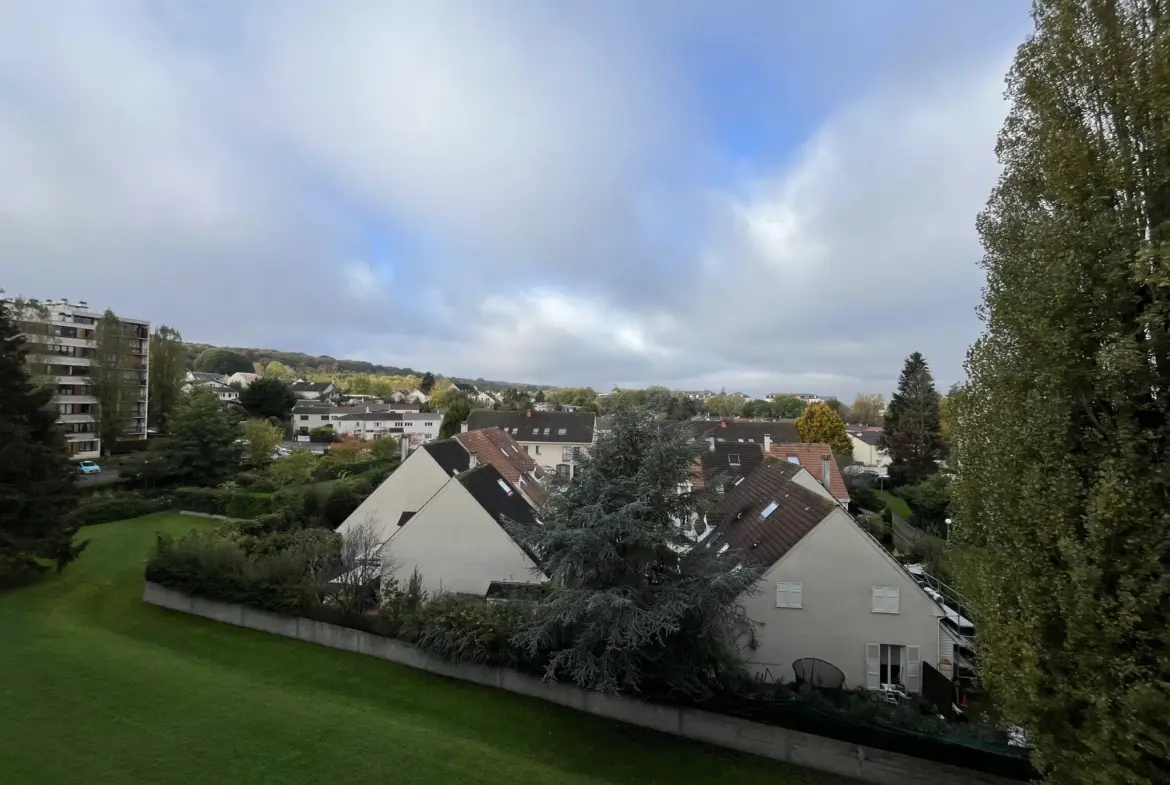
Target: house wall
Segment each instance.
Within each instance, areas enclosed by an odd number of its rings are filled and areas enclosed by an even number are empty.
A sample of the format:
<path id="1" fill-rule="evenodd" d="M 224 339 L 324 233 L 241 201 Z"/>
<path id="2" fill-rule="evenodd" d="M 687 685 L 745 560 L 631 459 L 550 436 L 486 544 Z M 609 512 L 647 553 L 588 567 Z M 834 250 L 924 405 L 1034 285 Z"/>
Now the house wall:
<path id="1" fill-rule="evenodd" d="M 938 620 L 943 612 L 893 560 L 841 510 L 834 510 L 766 573 L 755 596 L 742 603 L 749 618 L 760 623 L 755 632 L 760 647 L 746 653 L 753 671 L 761 675 L 766 669 L 776 681 L 791 682 L 794 677 L 792 662 L 803 657 L 815 657 L 830 662 L 844 673 L 847 687 L 866 686 L 866 644 L 877 643 L 919 647 L 921 661 L 938 666 Z M 898 614 L 872 612 L 872 587 L 898 587 L 900 606 Z M 776 608 L 776 584 L 781 581 L 802 583 L 802 608 Z"/>
<path id="2" fill-rule="evenodd" d="M 576 461 L 572 457 L 571 448 L 575 447 L 585 451 L 593 446 L 589 443 L 542 442 L 524 441 L 521 434 L 514 437 L 519 445 L 532 457 L 536 463 L 550 471 L 555 472 L 559 464 L 569 464 L 570 477 L 575 471 Z M 563 448 L 570 448 L 569 460 L 564 459 Z"/>
<path id="3" fill-rule="evenodd" d="M 450 478 L 425 450 L 416 450 L 341 524 L 337 531 L 343 534 L 371 515 L 377 528 L 379 540 L 384 542 L 402 531 L 396 526 L 401 515 L 404 511 L 418 511 Z"/>
<path id="4" fill-rule="evenodd" d="M 793 481 L 805 489 L 810 490 L 824 498 L 836 503 L 837 501 L 829 490 L 822 485 L 810 472 L 807 468 L 803 468 L 793 476 Z"/>
<path id="5" fill-rule="evenodd" d="M 450 480 L 389 542 L 383 552 L 383 565 L 404 584 L 417 565 L 425 586 L 432 595 L 444 591 L 484 595 L 492 581 L 509 581 L 523 583 L 542 583 L 547 579 L 541 574 L 533 572 L 534 564 L 497 522 L 493 520 L 457 480 Z"/>
<path id="6" fill-rule="evenodd" d="M 887 466 L 891 463 L 891 460 L 886 452 L 877 448 L 876 446 L 870 445 L 856 437 L 851 435 L 850 439 L 853 449 L 853 460 L 867 466 L 874 466 L 878 467 Z"/>

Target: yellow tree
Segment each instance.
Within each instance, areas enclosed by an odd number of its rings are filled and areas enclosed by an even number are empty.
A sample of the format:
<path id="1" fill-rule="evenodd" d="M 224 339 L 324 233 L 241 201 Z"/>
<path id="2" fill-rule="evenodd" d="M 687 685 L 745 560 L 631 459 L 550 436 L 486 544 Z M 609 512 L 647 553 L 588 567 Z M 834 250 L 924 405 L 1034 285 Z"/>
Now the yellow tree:
<path id="1" fill-rule="evenodd" d="M 244 438 L 247 442 L 245 454 L 250 465 L 257 467 L 264 467 L 270 463 L 275 449 L 282 439 L 282 433 L 280 429 L 263 419 L 249 419 L 244 425 Z"/>
<path id="2" fill-rule="evenodd" d="M 852 446 L 843 421 L 830 405 L 824 403 L 819 403 L 807 407 L 803 414 L 796 420 L 796 426 L 802 440 L 807 443 L 827 443 L 835 454 L 852 452 Z"/>

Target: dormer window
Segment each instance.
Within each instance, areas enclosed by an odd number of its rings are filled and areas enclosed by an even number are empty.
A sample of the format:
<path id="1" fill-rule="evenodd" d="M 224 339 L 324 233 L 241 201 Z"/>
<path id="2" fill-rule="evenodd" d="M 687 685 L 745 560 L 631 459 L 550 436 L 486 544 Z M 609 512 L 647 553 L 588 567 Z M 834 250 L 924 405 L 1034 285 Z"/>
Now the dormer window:
<path id="1" fill-rule="evenodd" d="M 787 456 L 787 460 L 791 463 L 798 465 L 800 465 L 800 460 L 799 456 L 793 455 Z"/>

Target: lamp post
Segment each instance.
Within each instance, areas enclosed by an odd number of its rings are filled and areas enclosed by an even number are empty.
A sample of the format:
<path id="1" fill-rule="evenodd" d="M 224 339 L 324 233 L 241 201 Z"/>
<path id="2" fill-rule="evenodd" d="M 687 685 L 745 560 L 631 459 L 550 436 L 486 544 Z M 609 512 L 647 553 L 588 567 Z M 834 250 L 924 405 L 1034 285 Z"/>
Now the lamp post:
<path id="1" fill-rule="evenodd" d="M 953 521 L 950 517 L 945 519 L 946 531 L 946 538 L 949 542 L 949 537 L 951 530 Z"/>

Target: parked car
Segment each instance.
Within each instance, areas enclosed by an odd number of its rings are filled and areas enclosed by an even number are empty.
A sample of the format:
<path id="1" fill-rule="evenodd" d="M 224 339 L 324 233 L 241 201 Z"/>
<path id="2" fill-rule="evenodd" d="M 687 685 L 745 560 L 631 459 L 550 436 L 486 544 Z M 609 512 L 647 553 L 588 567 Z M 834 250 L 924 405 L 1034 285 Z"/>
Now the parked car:
<path id="1" fill-rule="evenodd" d="M 78 471 L 83 474 L 93 474 L 101 472 L 101 467 L 92 461 L 86 460 L 78 462 Z"/>

